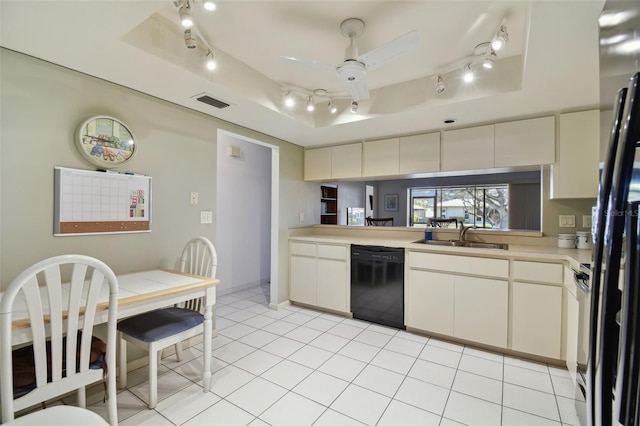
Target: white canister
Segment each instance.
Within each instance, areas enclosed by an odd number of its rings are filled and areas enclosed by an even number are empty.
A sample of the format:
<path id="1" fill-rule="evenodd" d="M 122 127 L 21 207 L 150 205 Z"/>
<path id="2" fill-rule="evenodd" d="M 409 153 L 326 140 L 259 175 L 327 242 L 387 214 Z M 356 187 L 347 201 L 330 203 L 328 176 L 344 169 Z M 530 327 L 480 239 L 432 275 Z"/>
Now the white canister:
<path id="1" fill-rule="evenodd" d="M 561 248 L 575 248 L 576 240 L 576 235 L 574 234 L 559 234 L 558 237 L 558 247 Z"/>
<path id="2" fill-rule="evenodd" d="M 587 231 L 578 231 L 580 232 L 576 232 L 576 247 L 579 249 L 591 249 L 592 247 L 592 242 L 591 233 Z"/>

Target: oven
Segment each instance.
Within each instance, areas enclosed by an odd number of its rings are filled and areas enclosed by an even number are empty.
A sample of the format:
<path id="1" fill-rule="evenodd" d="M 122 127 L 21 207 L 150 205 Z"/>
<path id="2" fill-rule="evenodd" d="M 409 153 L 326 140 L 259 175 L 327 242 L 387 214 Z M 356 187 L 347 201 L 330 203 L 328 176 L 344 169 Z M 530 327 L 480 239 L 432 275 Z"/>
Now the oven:
<path id="1" fill-rule="evenodd" d="M 578 302 L 578 340 L 577 349 L 576 400 L 576 410 L 581 425 L 586 425 L 586 407 L 584 402 L 586 399 L 586 379 L 588 355 L 589 351 L 591 299 L 590 283 L 591 275 L 591 271 L 590 264 L 582 263 L 579 271 L 574 271 L 574 279 L 577 289 L 576 294 Z"/>

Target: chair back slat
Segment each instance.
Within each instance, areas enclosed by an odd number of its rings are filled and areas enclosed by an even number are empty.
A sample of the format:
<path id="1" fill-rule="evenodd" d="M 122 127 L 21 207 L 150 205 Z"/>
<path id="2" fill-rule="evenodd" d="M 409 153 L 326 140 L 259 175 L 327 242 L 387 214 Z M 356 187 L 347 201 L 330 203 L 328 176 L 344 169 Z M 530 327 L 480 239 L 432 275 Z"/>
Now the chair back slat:
<path id="1" fill-rule="evenodd" d="M 71 276 L 71 284 L 68 289 L 69 293 L 68 300 L 68 316 L 66 332 L 68 336 L 76 336 L 78 331 L 81 327 L 80 323 L 81 319 L 81 309 L 84 303 L 83 296 L 85 288 L 85 283 L 88 266 L 81 264 L 74 264 Z M 67 339 L 66 346 L 66 370 L 73 372 L 70 374 L 75 374 L 76 358 L 78 351 L 76 338 Z"/>
<path id="2" fill-rule="evenodd" d="M 51 347 L 51 376 L 53 381 L 57 381 L 61 379 L 63 370 L 62 359 L 63 318 L 61 314 L 63 310 L 62 301 L 62 281 L 59 267 L 51 267 L 44 270 L 44 282 L 46 286 L 49 306 L 49 331 Z"/>
<path id="3" fill-rule="evenodd" d="M 87 296 L 87 300 L 82 321 L 83 330 L 81 342 L 80 353 L 81 354 L 79 368 L 80 373 L 85 372 L 89 370 L 91 346 L 91 340 L 97 305 L 99 302 L 102 284 L 104 281 L 104 274 L 99 271 L 94 269 L 92 273 Z M 79 286 L 84 284 L 84 279 L 82 283 L 73 283 Z"/>
<path id="4" fill-rule="evenodd" d="M 29 318 L 34 351 L 34 359 L 36 363 L 36 386 L 40 386 L 46 384 L 47 378 L 47 372 L 46 361 L 47 357 L 46 344 L 45 340 L 47 335 L 45 328 L 45 310 L 44 312 L 41 296 L 41 291 L 38 282 L 37 277 L 33 276 L 25 282 L 22 291 Z"/>
<path id="5" fill-rule="evenodd" d="M 180 263 L 180 271 L 187 273 L 214 278 L 216 273 L 217 265 L 217 253 L 212 243 L 206 237 L 197 237 L 190 240 L 185 246 L 182 253 Z M 203 302 L 202 298 L 196 298 L 183 303 L 182 307 L 200 312 L 202 312 L 203 306 Z"/>

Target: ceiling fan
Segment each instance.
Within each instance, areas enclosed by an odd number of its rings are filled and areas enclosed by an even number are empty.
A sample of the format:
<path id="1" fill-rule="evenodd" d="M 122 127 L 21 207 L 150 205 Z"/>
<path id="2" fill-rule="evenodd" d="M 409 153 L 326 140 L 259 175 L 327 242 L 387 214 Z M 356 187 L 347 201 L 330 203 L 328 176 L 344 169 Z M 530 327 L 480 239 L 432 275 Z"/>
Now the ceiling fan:
<path id="1" fill-rule="evenodd" d="M 362 55 L 358 55 L 358 49 L 355 42 L 356 38 L 362 35 L 365 25 L 363 20 L 356 18 L 348 18 L 342 22 L 340 26 L 342 34 L 350 40 L 349 46 L 346 48 L 344 61 L 338 65 L 332 65 L 291 57 L 282 57 L 285 59 L 336 73 L 339 79 L 346 84 L 351 94 L 352 100 L 357 101 L 369 98 L 369 91 L 367 86 L 366 77 L 367 72 L 379 67 L 401 55 L 415 49 L 419 43 L 419 37 L 417 31 L 413 30 L 381 46 Z"/>

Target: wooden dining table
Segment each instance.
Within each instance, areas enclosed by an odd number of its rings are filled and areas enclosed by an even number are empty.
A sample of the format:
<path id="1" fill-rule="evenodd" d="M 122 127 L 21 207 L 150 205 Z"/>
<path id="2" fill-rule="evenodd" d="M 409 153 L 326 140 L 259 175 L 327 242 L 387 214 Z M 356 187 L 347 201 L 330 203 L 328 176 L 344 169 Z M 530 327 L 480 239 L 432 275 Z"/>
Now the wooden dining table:
<path id="1" fill-rule="evenodd" d="M 212 342 L 214 321 L 213 314 L 216 301 L 216 285 L 221 281 L 217 279 L 164 269 L 151 270 L 117 275 L 119 287 L 117 318 L 122 319 L 137 314 L 187 301 L 196 298 L 202 297 L 204 302 L 203 365 L 203 386 L 205 392 L 209 391 L 211 386 L 211 368 Z M 26 305 L 22 310 L 17 299 L 14 307 L 12 325 L 12 338 L 13 345 L 21 345 L 31 341 Z M 95 324 L 106 323 L 108 318 L 108 303 L 109 293 L 108 286 L 103 286 L 96 315 Z"/>

